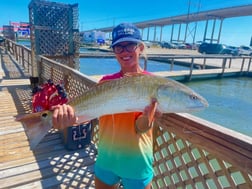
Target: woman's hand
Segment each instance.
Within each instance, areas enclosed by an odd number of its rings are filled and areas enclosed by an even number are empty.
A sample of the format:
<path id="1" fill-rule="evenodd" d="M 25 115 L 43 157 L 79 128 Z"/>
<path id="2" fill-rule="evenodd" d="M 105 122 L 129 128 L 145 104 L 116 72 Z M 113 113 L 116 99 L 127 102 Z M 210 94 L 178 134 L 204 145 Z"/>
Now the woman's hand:
<path id="1" fill-rule="evenodd" d="M 157 101 L 154 99 L 152 99 L 151 104 L 145 107 L 145 108 L 142 115 L 138 117 L 138 118 L 135 122 L 135 128 L 137 133 L 143 133 L 147 131 L 151 128 L 153 127 L 153 125 L 154 119 L 162 116 L 162 113 L 157 110 Z"/>
<path id="2" fill-rule="evenodd" d="M 148 117 L 153 115 L 153 118 L 158 118 L 162 116 L 162 113 L 161 112 L 157 110 L 157 103 L 156 99 L 152 99 L 151 102 L 151 104 L 145 107 L 144 112 L 143 110 L 143 115 Z"/>
<path id="3" fill-rule="evenodd" d="M 77 117 L 75 115 L 74 109 L 70 105 L 62 104 L 64 105 L 59 105 L 55 106 L 52 108 L 53 112 L 52 119 L 53 127 L 56 129 L 62 130 L 67 127 L 72 126 L 76 123 L 77 119 Z"/>

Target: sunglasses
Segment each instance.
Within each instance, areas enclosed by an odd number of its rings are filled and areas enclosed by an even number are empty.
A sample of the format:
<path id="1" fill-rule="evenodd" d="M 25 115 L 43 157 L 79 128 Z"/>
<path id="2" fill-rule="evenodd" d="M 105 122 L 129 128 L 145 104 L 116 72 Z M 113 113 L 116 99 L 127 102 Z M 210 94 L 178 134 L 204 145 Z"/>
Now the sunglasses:
<path id="1" fill-rule="evenodd" d="M 130 53 L 135 51 L 138 46 L 138 44 L 136 43 L 129 43 L 126 45 L 115 45 L 113 48 L 114 53 L 116 54 L 120 54 L 125 50 Z"/>

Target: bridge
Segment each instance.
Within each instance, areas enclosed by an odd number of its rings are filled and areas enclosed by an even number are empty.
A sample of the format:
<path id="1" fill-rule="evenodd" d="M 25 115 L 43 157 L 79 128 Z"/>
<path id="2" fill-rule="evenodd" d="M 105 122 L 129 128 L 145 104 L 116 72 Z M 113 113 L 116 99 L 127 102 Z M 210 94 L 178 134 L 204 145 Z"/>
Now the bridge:
<path id="1" fill-rule="evenodd" d="M 219 43 L 221 35 L 222 26 L 224 19 L 235 17 L 250 16 L 252 15 L 252 4 L 247 4 L 249 5 L 233 7 L 219 9 L 193 13 L 171 17 L 162 18 L 139 22 L 133 23 L 143 31 L 143 30 L 147 28 L 147 40 L 150 40 L 149 31 L 151 27 L 154 27 L 154 32 L 153 41 L 155 41 L 157 33 L 157 27 L 160 27 L 160 34 L 159 38 L 161 41 L 162 37 L 162 31 L 163 27 L 168 25 L 172 25 L 172 29 L 170 42 L 171 41 L 181 41 L 186 42 L 186 38 L 188 31 L 188 24 L 195 22 L 202 21 L 206 21 L 204 35 L 202 41 L 208 41 L 212 42 L 215 41 Z M 112 27 L 100 28 L 96 29 L 107 33 L 113 32 L 112 31 L 114 26 L 110 26 Z M 214 39 L 214 32 L 217 31 L 216 28 L 216 21 L 220 20 L 220 26 L 218 29 L 218 35 L 217 39 Z M 213 25 L 210 38 L 206 37 L 209 29 L 209 22 L 213 20 Z M 178 35 L 177 33 L 178 38 L 174 39 L 174 25 L 175 25 L 178 24 L 180 29 L 179 28 Z M 186 28 L 182 39 L 178 37 L 180 37 L 181 28 L 182 24 L 185 24 Z M 196 28 L 195 31 L 196 33 Z"/>

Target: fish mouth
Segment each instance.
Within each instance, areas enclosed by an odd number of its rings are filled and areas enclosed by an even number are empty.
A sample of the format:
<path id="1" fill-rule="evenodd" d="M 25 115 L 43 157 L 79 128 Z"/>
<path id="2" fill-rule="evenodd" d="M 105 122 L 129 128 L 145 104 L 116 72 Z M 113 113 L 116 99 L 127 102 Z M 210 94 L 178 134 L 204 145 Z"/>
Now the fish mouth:
<path id="1" fill-rule="evenodd" d="M 209 106 L 207 102 L 206 104 L 199 106 L 197 106 L 187 107 L 187 110 L 192 111 L 199 111 L 204 109 L 208 107 Z"/>

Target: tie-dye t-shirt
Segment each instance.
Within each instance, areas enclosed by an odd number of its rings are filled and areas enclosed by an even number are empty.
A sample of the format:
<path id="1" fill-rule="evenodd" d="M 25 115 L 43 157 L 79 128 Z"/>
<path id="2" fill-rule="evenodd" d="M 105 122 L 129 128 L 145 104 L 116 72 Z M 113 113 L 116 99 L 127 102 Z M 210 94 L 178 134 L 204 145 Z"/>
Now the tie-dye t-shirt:
<path id="1" fill-rule="evenodd" d="M 99 119 L 99 133 L 98 156 L 95 164 L 102 168 L 111 171 L 121 177 L 132 179 L 144 179 L 150 177 L 153 173 L 153 147 L 152 142 L 153 138 L 151 129 L 144 133 L 140 134 L 136 133 L 135 126 L 135 122 L 138 117 L 143 113 L 140 112 L 132 112 L 128 113 L 124 113 L 102 116 Z M 100 81 L 118 78 L 123 76 L 120 72 L 114 74 L 105 76 Z M 145 74 L 151 74 L 148 72 L 142 72 Z"/>

